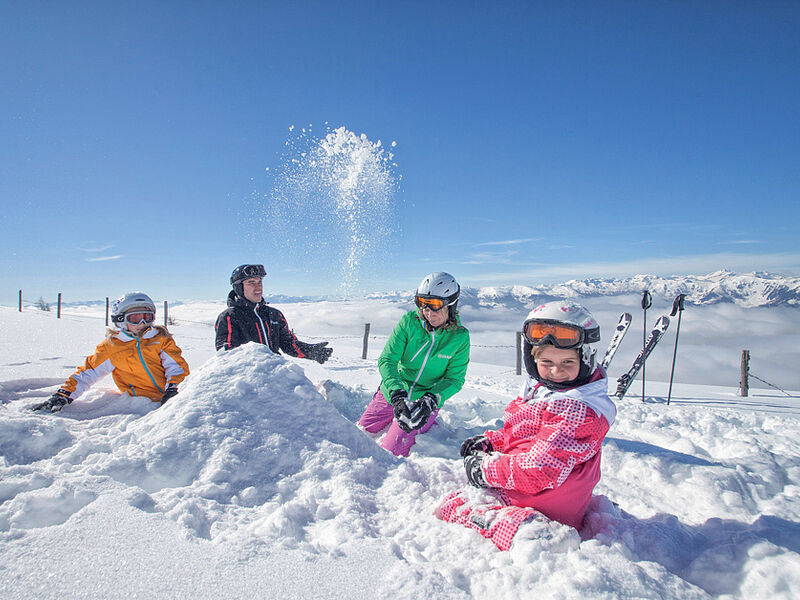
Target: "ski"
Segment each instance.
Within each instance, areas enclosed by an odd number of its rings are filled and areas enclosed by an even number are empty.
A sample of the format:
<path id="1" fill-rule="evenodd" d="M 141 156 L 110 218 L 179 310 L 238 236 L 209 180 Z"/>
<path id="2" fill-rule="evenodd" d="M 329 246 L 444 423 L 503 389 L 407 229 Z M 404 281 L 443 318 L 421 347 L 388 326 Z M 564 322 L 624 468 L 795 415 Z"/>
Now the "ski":
<path id="1" fill-rule="evenodd" d="M 608 346 L 601 363 L 602 369 L 607 370 L 616 352 L 632 321 L 632 314 L 625 312 L 620 316 L 619 321 L 614 334 Z"/>
<path id="2" fill-rule="evenodd" d="M 666 331 L 669 325 L 669 318 L 665 315 L 659 318 L 653 327 L 646 342 L 644 347 L 634 361 L 630 369 L 617 379 L 617 389 L 614 395 L 619 399 L 623 398 L 625 394 L 647 358 L 653 350 L 658 342 Z"/>

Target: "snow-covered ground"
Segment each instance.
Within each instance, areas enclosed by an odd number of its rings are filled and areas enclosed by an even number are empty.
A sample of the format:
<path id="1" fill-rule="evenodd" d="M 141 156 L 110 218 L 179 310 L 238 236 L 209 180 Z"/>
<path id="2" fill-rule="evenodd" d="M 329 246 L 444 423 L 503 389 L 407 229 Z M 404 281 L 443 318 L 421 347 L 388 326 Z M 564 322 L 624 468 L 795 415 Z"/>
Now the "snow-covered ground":
<path id="1" fill-rule="evenodd" d="M 279 304 L 301 340 L 329 339 L 336 352 L 326 365 L 271 354 L 266 348 L 252 344 L 218 356 L 213 352 L 213 321 L 222 304 L 188 303 L 171 308 L 178 324 L 170 326 L 193 371 L 176 398 L 156 410 L 148 400 L 117 395 L 110 377 L 57 415 L 32 414 L 26 408 L 50 395 L 104 336 L 103 307 L 69 308 L 59 321 L 53 313 L 0 307 L 0 322 L 6 342 L 0 348 L 0 592 L 1 598 L 214 598 L 259 597 L 312 598 L 707 598 L 798 598 L 800 592 L 800 384 L 796 371 L 796 336 L 773 337 L 775 323 L 797 332 L 800 312 L 790 307 L 750 309 L 728 305 L 706 306 L 684 316 L 671 404 L 665 405 L 675 331 L 662 342 L 648 365 L 647 400 L 643 403 L 638 379 L 623 402 L 603 450 L 603 474 L 578 544 L 565 526 L 555 541 L 527 544 L 503 553 L 472 531 L 437 520 L 431 513 L 442 495 L 467 483 L 457 451 L 462 439 L 497 425 L 503 409 L 522 383 L 514 371 L 513 331 L 522 323 L 520 311 L 463 306 L 464 323 L 471 329 L 474 347 L 466 387 L 445 405 L 438 425 L 415 446 L 407 460 L 388 455 L 353 424 L 379 382 L 375 361 L 388 334 L 409 303 L 377 301 Z M 774 389 L 754 388 L 749 398 L 737 397 L 738 353 L 753 345 L 754 367 L 768 368 L 792 397 Z M 640 313 L 610 371 L 613 380 L 627 365 L 641 342 Z M 606 340 L 618 313 L 632 304 L 603 298 L 602 303 L 585 302 L 598 315 Z M 365 321 L 373 324 L 368 360 L 361 360 L 361 334 Z M 721 353 L 730 372 L 723 387 L 700 384 L 720 381 Z"/>

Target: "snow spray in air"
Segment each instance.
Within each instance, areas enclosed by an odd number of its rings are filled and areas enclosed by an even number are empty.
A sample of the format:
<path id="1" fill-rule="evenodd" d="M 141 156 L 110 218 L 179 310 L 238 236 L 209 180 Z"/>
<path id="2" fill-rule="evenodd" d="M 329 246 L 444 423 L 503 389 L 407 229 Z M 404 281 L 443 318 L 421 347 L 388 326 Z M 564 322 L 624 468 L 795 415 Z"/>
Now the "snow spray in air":
<path id="1" fill-rule="evenodd" d="M 335 273 L 344 296 L 358 291 L 359 284 L 372 269 L 385 262 L 390 239 L 395 233 L 392 202 L 399 178 L 393 174 L 394 154 L 379 141 L 373 143 L 364 134 L 358 135 L 342 127 L 332 130 L 326 128 L 324 136 L 316 136 L 309 127 L 296 132 L 293 127 L 286 145 L 288 149 L 275 176 L 272 193 L 268 195 L 264 221 L 273 240 L 280 240 L 284 251 L 281 256 L 287 267 L 321 275 L 325 280 Z"/>

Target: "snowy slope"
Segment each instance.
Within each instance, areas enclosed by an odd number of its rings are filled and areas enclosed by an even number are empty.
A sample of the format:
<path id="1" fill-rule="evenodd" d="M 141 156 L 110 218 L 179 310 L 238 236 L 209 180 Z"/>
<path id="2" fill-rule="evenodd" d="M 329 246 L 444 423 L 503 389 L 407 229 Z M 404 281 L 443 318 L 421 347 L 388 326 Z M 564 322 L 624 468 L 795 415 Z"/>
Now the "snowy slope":
<path id="1" fill-rule="evenodd" d="M 156 410 L 148 400 L 116 395 L 109 379 L 55 416 L 31 414 L 26 407 L 48 396 L 103 336 L 102 323 L 91 309 L 56 320 L 53 314 L 0 308 L 0 324 L 11 343 L 0 349 L 0 592 L 3 598 L 253 597 L 408 598 L 528 597 L 599 598 L 790 598 L 800 596 L 800 393 L 758 390 L 746 400 L 735 395 L 735 386 L 714 387 L 677 382 L 670 407 L 665 405 L 667 383 L 648 379 L 648 400 L 642 404 L 635 382 L 603 449 L 603 474 L 579 544 L 534 543 L 503 553 L 471 531 L 436 520 L 431 513 L 441 495 L 466 484 L 457 450 L 462 438 L 494 426 L 521 383 L 510 364 L 472 360 L 465 389 L 445 405 L 439 423 L 403 460 L 387 454 L 353 424 L 378 383 L 376 359 L 385 335 L 406 307 L 387 302 L 321 303 L 281 306 L 300 338 L 328 337 L 337 351 L 326 365 L 274 355 L 254 344 L 223 355 L 214 354 L 210 325 L 220 305 L 202 304 L 175 307 L 180 324 L 171 328 L 193 371 L 176 398 Z M 478 341 L 490 342 L 517 317 L 517 313 L 469 308 L 463 315 Z M 367 314 L 377 331 L 367 361 L 360 360 L 360 335 L 350 335 Z M 568 528 L 559 526 L 562 539 L 571 539 Z"/>

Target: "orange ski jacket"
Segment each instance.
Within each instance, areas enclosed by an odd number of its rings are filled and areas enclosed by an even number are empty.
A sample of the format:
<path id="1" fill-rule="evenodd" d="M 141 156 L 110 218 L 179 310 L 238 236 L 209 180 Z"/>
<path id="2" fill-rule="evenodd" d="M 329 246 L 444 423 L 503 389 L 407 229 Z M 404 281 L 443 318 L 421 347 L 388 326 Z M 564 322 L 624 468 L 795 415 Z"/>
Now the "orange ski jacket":
<path id="1" fill-rule="evenodd" d="M 189 373 L 189 368 L 172 336 L 163 326 L 152 326 L 138 338 L 131 336 L 123 330 L 109 330 L 107 337 L 97 347 L 93 355 L 86 358 L 85 364 L 66 380 L 62 388 L 70 393 L 70 400 L 76 399 L 99 380 L 110 373 L 120 391 L 135 396 L 144 396 L 156 401 L 160 401 L 168 383 L 180 384 Z"/>

